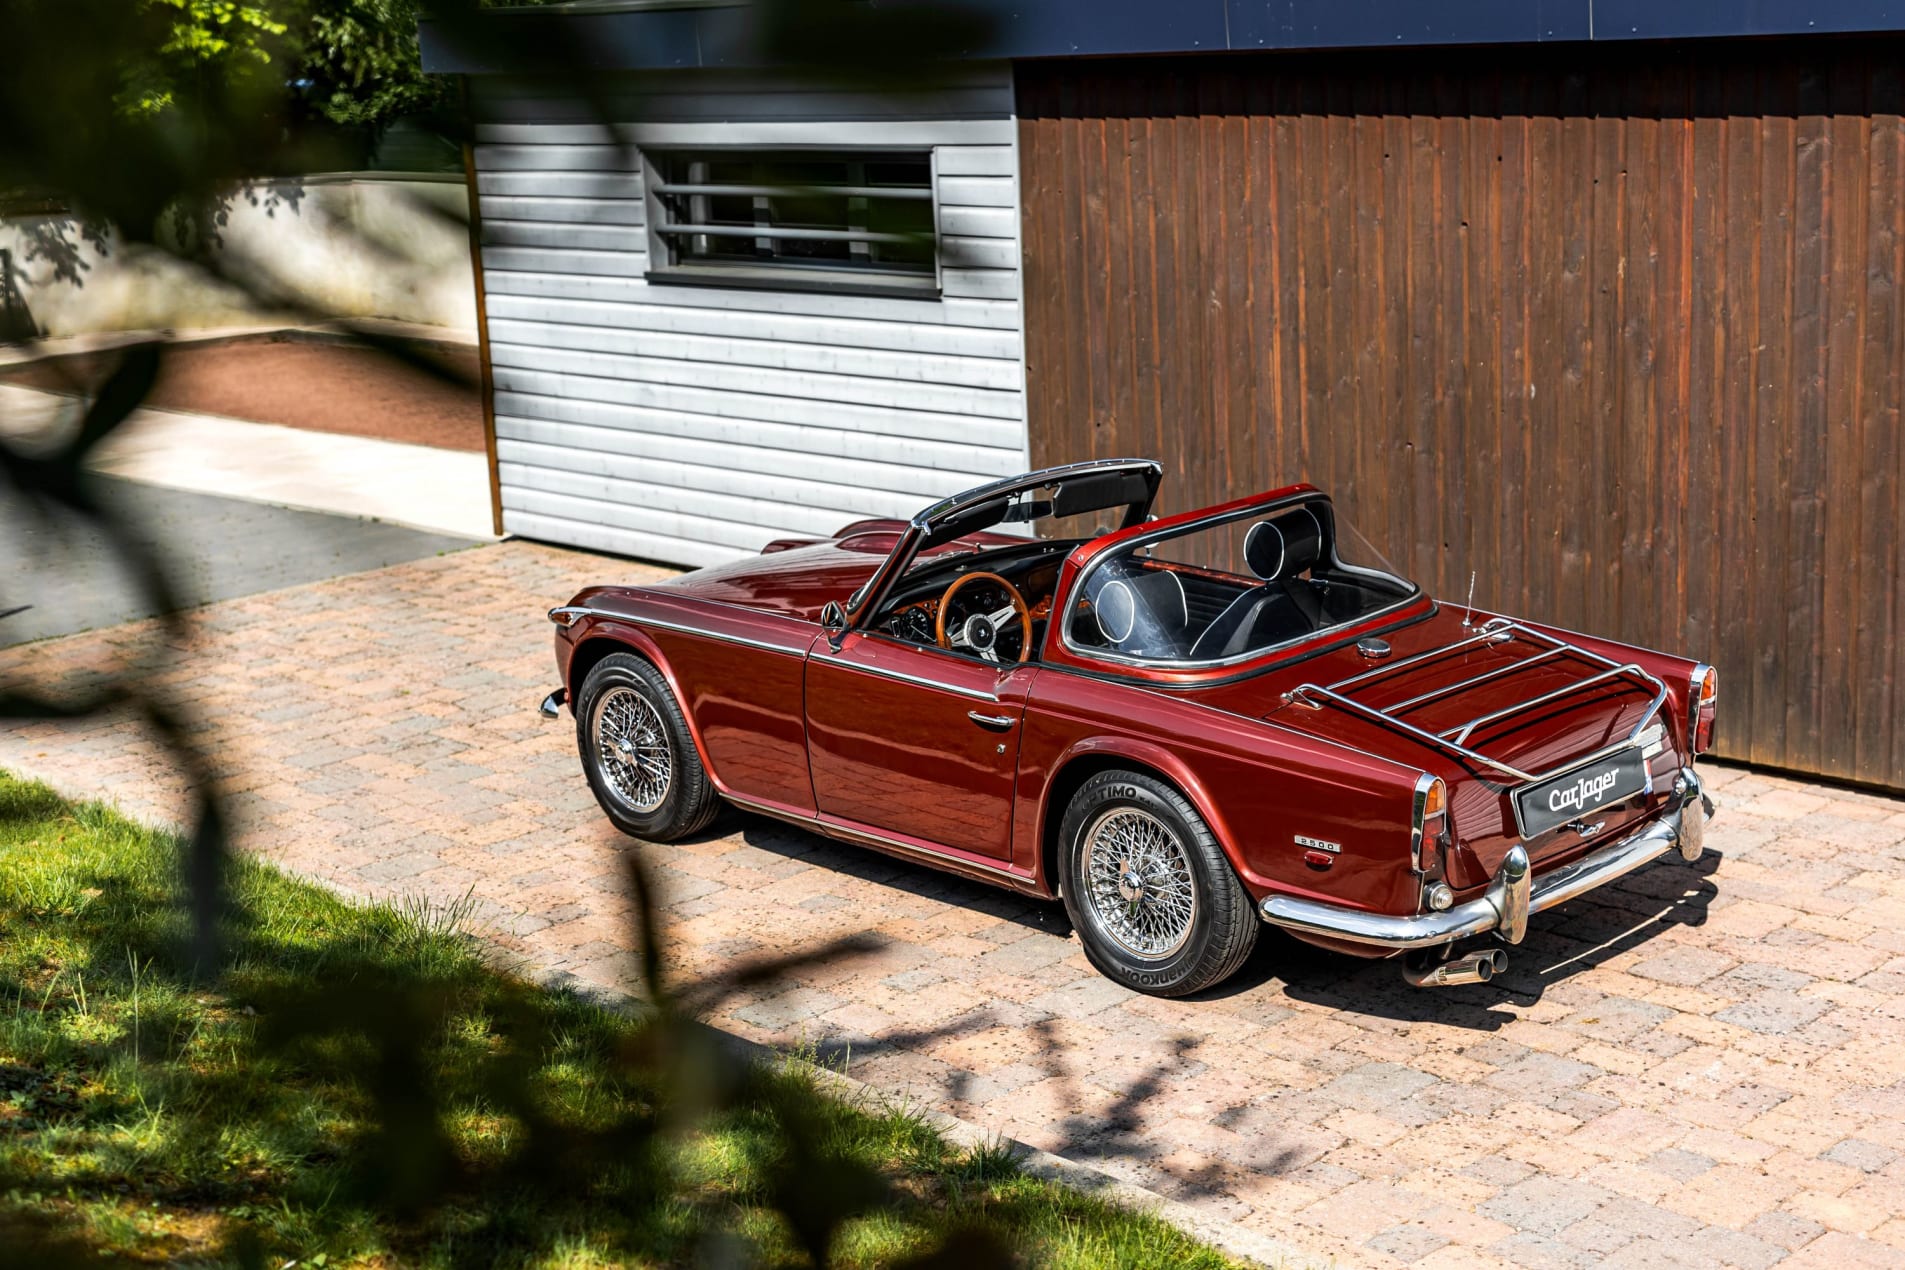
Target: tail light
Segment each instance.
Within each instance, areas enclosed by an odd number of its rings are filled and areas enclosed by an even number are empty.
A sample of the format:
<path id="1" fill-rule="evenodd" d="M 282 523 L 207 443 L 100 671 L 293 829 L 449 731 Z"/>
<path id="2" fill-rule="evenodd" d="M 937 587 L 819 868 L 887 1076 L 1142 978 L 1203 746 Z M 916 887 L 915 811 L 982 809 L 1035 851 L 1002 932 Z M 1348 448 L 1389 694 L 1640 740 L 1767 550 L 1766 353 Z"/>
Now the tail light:
<path id="1" fill-rule="evenodd" d="M 1424 774 L 1416 784 L 1411 844 L 1413 869 L 1420 874 L 1440 874 L 1442 866 L 1442 849 L 1448 833 L 1448 791 L 1444 780 Z"/>
<path id="2" fill-rule="evenodd" d="M 1690 746 L 1693 754 L 1701 754 L 1710 749 L 1713 738 L 1718 697 L 1718 681 L 1716 668 L 1702 664 L 1695 667 L 1691 677 L 1689 697 L 1690 706 L 1689 729 Z"/>

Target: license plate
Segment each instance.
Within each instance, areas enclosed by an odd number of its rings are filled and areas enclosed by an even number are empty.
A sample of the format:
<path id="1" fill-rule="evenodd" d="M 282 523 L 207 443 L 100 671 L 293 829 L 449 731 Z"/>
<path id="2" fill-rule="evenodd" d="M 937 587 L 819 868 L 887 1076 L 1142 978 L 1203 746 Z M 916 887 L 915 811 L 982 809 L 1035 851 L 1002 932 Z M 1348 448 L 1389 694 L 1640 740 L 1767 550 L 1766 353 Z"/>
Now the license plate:
<path id="1" fill-rule="evenodd" d="M 1649 775 L 1640 749 L 1632 746 L 1613 755 L 1573 769 L 1561 775 L 1514 792 L 1514 804 L 1522 838 L 1531 839 L 1570 822 L 1619 803 L 1649 789 Z"/>

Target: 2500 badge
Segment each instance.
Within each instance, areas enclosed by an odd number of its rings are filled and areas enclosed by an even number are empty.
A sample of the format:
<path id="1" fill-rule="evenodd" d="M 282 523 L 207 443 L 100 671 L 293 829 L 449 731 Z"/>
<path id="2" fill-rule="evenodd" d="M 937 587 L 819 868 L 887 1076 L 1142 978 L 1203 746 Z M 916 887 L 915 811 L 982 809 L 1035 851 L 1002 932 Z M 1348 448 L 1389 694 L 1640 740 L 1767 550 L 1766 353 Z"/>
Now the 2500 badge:
<path id="1" fill-rule="evenodd" d="M 1649 780 L 1640 749 L 1632 747 L 1609 758 L 1574 769 L 1551 780 L 1517 791 L 1515 805 L 1521 836 L 1527 840 L 1645 791 Z"/>

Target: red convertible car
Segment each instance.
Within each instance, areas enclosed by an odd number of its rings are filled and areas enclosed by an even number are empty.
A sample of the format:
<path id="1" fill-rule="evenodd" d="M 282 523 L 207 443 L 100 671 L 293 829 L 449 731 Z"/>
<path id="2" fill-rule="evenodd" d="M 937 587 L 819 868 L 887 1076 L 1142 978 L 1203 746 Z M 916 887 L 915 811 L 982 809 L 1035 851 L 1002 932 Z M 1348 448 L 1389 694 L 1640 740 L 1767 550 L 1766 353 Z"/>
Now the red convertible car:
<path id="1" fill-rule="evenodd" d="M 1142 992 L 1182 996 L 1219 982 L 1243 964 L 1264 921 L 1346 954 L 1400 957 L 1410 982 L 1427 985 L 1484 981 L 1502 969 L 1532 916 L 1673 852 L 1697 859 L 1711 810 L 1693 766 L 1712 739 L 1718 679 L 1706 664 L 1440 603 L 1362 550 L 1321 491 L 1305 484 L 1158 520 L 1149 514 L 1162 474 L 1152 461 L 1112 459 L 1037 471 L 938 502 L 908 521 L 858 520 L 825 541 L 776 541 L 759 556 L 649 585 L 589 588 L 551 612 L 561 684 L 541 705 L 550 717 L 572 701 L 582 765 L 607 817 L 636 838 L 670 841 L 706 827 L 722 802 L 1038 897 L 1061 897 L 1090 960 L 1109 977 Z"/>

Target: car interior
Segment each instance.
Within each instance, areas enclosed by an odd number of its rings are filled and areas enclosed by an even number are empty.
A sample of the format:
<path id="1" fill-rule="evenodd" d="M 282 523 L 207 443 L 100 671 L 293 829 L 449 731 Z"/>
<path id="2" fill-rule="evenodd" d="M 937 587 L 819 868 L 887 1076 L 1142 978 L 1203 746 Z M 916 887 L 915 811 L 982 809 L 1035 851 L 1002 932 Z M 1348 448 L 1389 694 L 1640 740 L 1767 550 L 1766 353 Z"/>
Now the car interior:
<path id="1" fill-rule="evenodd" d="M 1122 658 L 1203 663 L 1237 659 L 1369 615 L 1416 593 L 1412 584 L 1384 572 L 1344 564 L 1333 547 L 1334 516 L 1327 502 L 1314 500 L 1267 515 L 1212 527 L 1128 549 L 1095 565 L 1085 580 L 1065 635 L 1076 650 L 1102 650 Z M 901 639 L 999 663 L 1035 659 L 1051 620 L 1060 564 L 1085 538 L 1057 538 L 936 552 L 920 561 L 896 589 L 875 629 Z"/>
<path id="2" fill-rule="evenodd" d="M 1265 516 L 1203 530 L 1110 557 L 1096 566 L 1080 588 L 1084 597 L 1067 635 L 1075 647 L 1104 650 L 1127 658 L 1204 663 L 1239 659 L 1372 614 L 1416 593 L 1412 584 L 1387 573 L 1345 564 L 1335 551 L 1333 513 L 1327 502 L 1315 500 Z M 1213 557 L 1229 569 L 1196 561 Z M 1172 561 L 1166 554 L 1192 557 Z"/>

